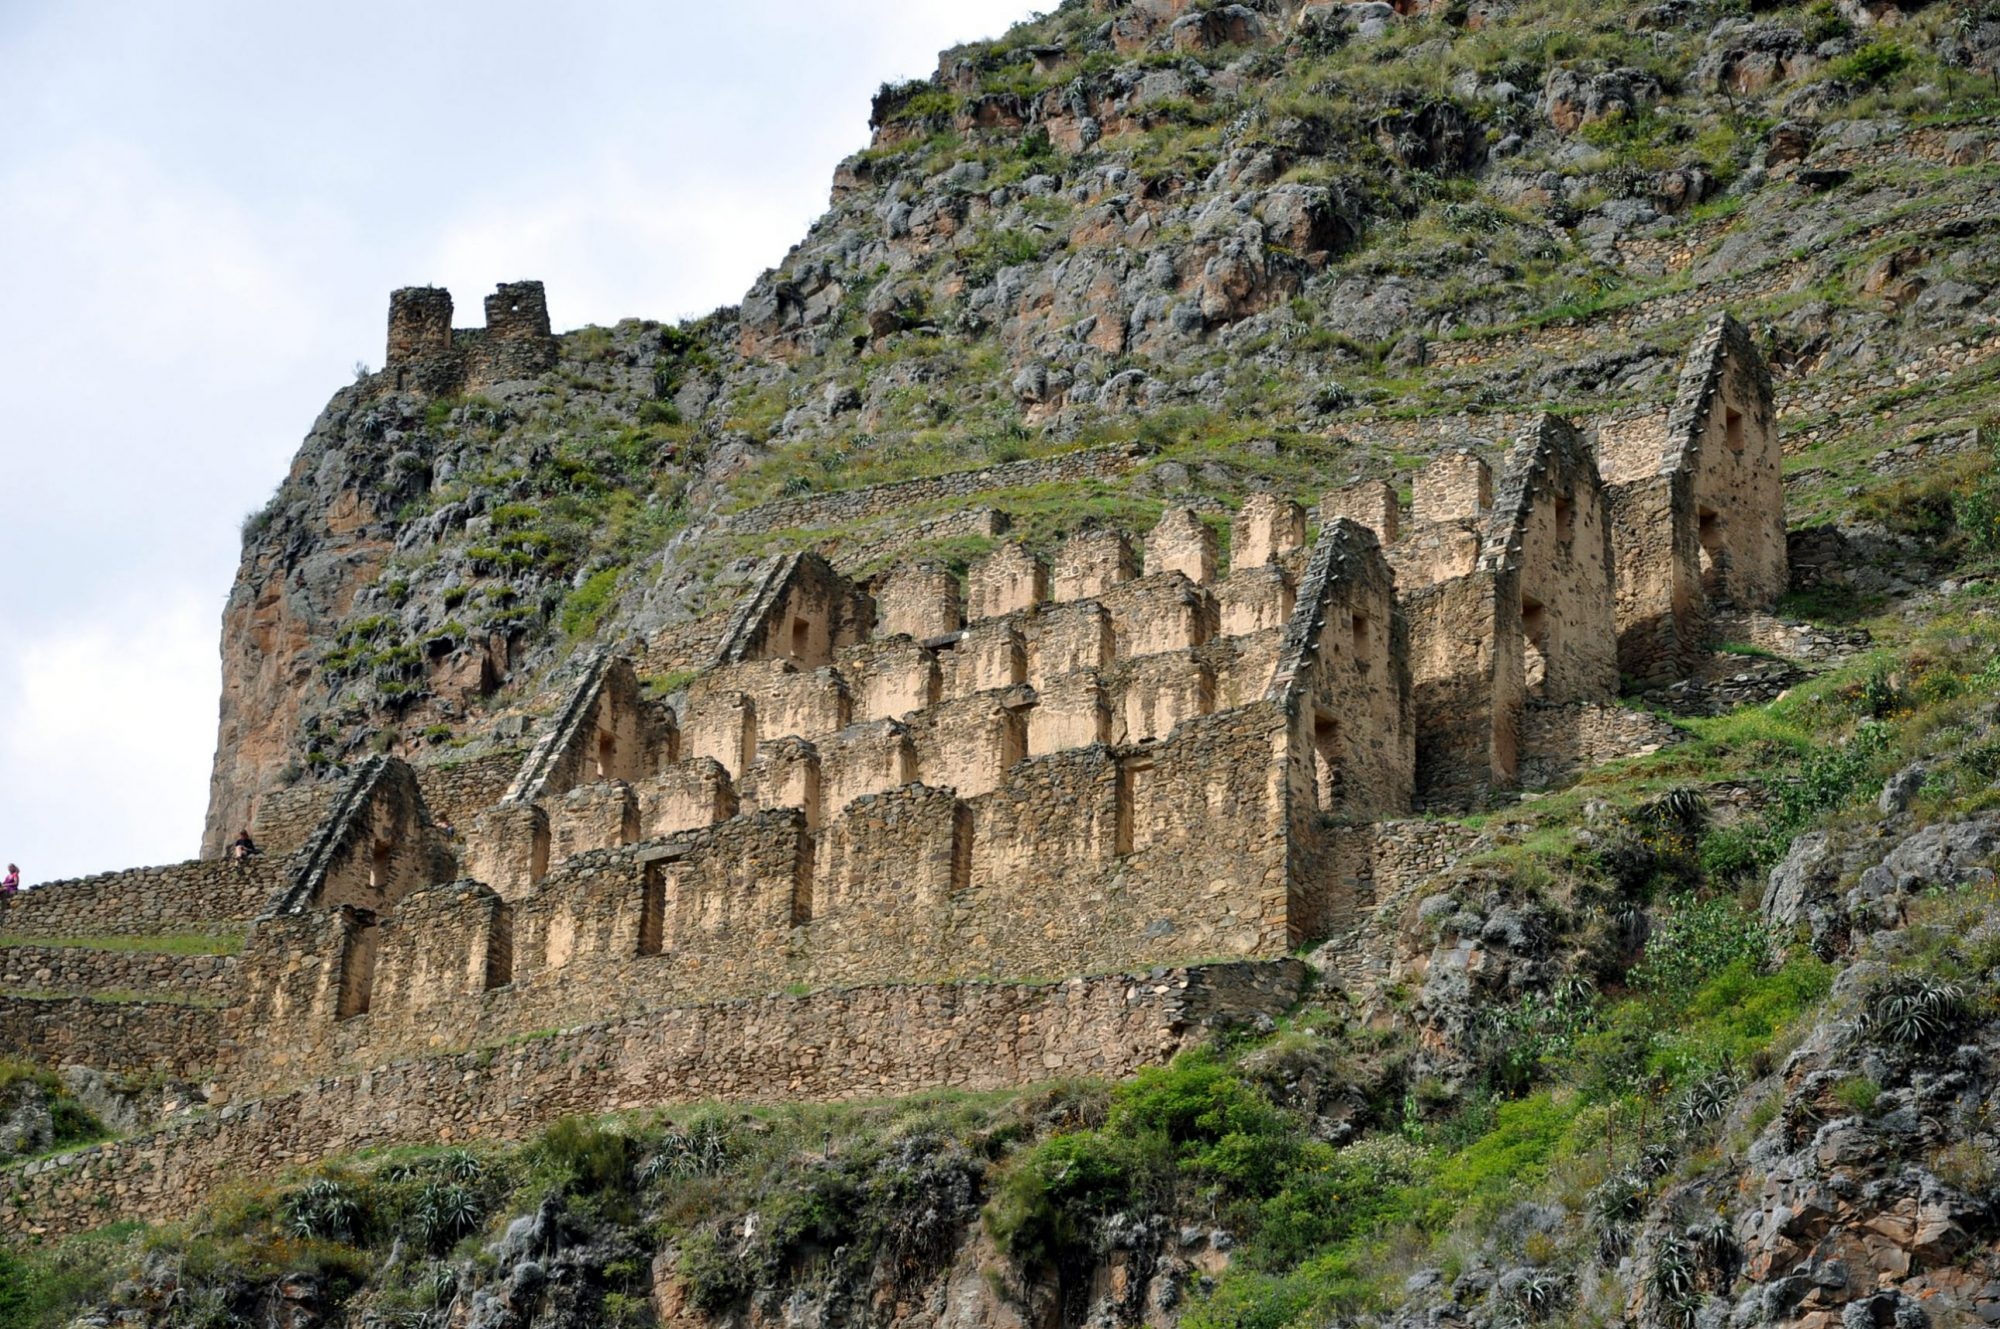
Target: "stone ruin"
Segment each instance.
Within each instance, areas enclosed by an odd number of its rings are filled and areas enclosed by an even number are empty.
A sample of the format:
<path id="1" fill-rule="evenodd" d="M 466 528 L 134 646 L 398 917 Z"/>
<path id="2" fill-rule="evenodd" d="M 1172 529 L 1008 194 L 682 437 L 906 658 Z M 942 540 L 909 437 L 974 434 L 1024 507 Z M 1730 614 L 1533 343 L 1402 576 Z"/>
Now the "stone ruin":
<path id="1" fill-rule="evenodd" d="M 451 396 L 508 381 L 535 377 L 555 367 L 560 345 L 551 330 L 543 282 L 502 283 L 484 301 L 486 326 L 479 329 L 453 329 L 453 301 L 448 290 L 437 287 L 402 288 L 392 292 L 384 370 L 398 390 L 420 391 L 438 396 Z"/>
<path id="2" fill-rule="evenodd" d="M 771 1082 L 722 1078 L 723 1091 L 749 1097 L 826 1083 L 825 1058 L 860 1059 L 853 1086 L 1017 1082 L 1068 1066 L 1115 1074 L 1178 1047 L 1184 1014 L 1145 1015 L 1148 987 L 1125 981 L 1123 1044 L 1090 1043 L 1045 979 L 1224 961 L 1282 965 L 1299 945 L 1337 934 L 1363 903 L 1372 825 L 1420 810 L 1483 807 L 1534 769 L 1569 770 L 1605 754 L 1578 751 L 1622 689 L 1691 668 L 1716 608 L 1767 609 L 1785 584 L 1784 516 L 1769 378 L 1743 329 L 1722 318 L 1697 343 L 1669 413 L 1588 439 L 1554 415 L 1535 420 L 1493 470 L 1472 452 L 1444 453 L 1415 476 L 1407 517 L 1392 486 L 1375 480 L 1326 495 L 1315 516 L 1278 495 L 1252 494 L 1223 528 L 1221 516 L 1170 507 L 1143 537 L 1107 528 L 1076 531 L 1049 558 L 1004 542 L 964 573 L 918 560 L 858 582 L 810 551 L 771 558 L 729 619 L 711 663 L 671 698 L 655 695 L 629 658 L 596 652 L 528 752 L 447 783 L 437 772 L 377 757 L 339 785 L 284 874 L 198 863 L 204 907 L 255 915 L 226 1006 L 160 1036 L 237 1098 L 273 1095 L 315 1078 L 516 1043 L 555 1028 L 629 1029 L 624 1056 L 660 1057 L 658 1014 L 801 994 L 786 1021 L 848 1020 L 859 991 L 911 1008 L 839 1047 L 780 1037 L 808 1065 Z M 116 1069 L 160 1069 L 139 1017 L 110 1028 L 56 1027 L 64 1013 L 0 1012 L 24 1048 Z M 459 345 L 431 293 L 399 291 L 391 364 L 429 364 Z M 769 1043 L 763 1025 L 674 1050 L 677 1079 L 645 1094 L 716 1091 L 716 1061 Z M 73 911 L 118 898 L 117 877 L 23 896 L 3 921 L 10 932 L 67 893 Z M 966 983 L 1028 984 L 1004 1025 L 964 1024 Z M 1228 988 L 1235 1013 L 1281 1010 L 1294 979 Z M 260 811 L 260 833 L 302 821 L 281 798 Z M 931 1023 L 971 1064 L 946 1071 Z M 1041 1049 L 1027 1066 L 1013 1040 L 1031 1029 Z M 436 824 L 447 806 L 462 839 Z"/>

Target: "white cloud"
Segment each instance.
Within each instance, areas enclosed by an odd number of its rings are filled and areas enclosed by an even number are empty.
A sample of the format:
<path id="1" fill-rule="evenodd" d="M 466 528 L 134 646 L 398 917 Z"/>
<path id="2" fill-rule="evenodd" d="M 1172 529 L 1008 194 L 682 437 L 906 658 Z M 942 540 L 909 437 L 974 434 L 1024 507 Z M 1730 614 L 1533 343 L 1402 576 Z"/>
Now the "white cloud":
<path id="1" fill-rule="evenodd" d="M 160 601 L 129 602 L 118 611 L 15 642 L 0 678 L 0 858 L 21 864 L 25 880 L 40 881 L 189 856 L 198 848 L 219 684 L 214 615 L 200 597 L 183 590 Z"/>

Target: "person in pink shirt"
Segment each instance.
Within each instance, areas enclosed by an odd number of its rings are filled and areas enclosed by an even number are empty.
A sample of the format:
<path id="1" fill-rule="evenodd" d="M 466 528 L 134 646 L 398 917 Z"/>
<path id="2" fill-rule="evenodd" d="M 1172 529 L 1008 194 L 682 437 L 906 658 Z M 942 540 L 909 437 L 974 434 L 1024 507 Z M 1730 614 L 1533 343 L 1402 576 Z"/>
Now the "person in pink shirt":
<path id="1" fill-rule="evenodd" d="M 20 874 L 18 866 L 10 863 L 4 878 L 0 878 L 0 896 L 12 896 L 20 890 Z"/>

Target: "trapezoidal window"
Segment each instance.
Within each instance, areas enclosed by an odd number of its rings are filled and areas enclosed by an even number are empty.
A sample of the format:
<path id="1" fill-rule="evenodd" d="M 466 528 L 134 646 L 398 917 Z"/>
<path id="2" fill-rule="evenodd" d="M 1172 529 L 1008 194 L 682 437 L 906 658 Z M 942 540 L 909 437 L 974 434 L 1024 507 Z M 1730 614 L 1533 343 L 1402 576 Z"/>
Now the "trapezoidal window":
<path id="1" fill-rule="evenodd" d="M 1538 697 L 1543 694 L 1547 680 L 1549 619 L 1546 607 L 1531 598 L 1524 597 L 1522 608 L 1524 686 L 1528 697 Z"/>
<path id="2" fill-rule="evenodd" d="M 495 908 L 488 940 L 484 982 L 484 989 L 491 990 L 507 986 L 512 982 L 513 956 L 513 909 L 511 905 L 501 904 Z"/>
<path id="3" fill-rule="evenodd" d="M 1725 443 L 1731 453 L 1741 453 L 1745 446 L 1745 430 L 1743 414 L 1739 411 L 1731 408 L 1725 408 Z"/>
<path id="4" fill-rule="evenodd" d="M 1128 855 L 1149 845 L 1152 837 L 1149 821 L 1143 810 L 1149 791 L 1152 774 L 1152 761 L 1128 759 L 1119 763 L 1116 775 L 1116 803 L 1114 837 L 1114 854 L 1118 856 Z"/>
<path id="5" fill-rule="evenodd" d="M 1333 812 L 1340 797 L 1339 741 L 1337 721 L 1326 713 L 1315 711 L 1312 724 L 1311 747 L 1312 780 L 1315 805 L 1322 812 Z"/>
<path id="6" fill-rule="evenodd" d="M 793 619 L 791 624 L 789 654 L 792 659 L 802 662 L 808 662 L 811 640 L 811 623 L 806 619 L 801 617 Z"/>
<path id="7" fill-rule="evenodd" d="M 659 863 L 646 865 L 641 895 L 636 951 L 639 956 L 657 956 L 663 952 L 665 931 L 665 901 L 666 893 L 664 871 Z"/>
<path id="8" fill-rule="evenodd" d="M 367 1013 L 370 1009 L 379 929 L 373 914 L 357 910 L 357 921 L 348 933 L 341 958 L 335 1018 L 343 1020 Z"/>
<path id="9" fill-rule="evenodd" d="M 1700 568 L 1702 584 L 1706 592 L 1713 594 L 1719 591 L 1725 557 L 1722 523 L 1718 514 L 1713 509 L 1701 508 L 1698 517 L 1698 536 L 1700 548 Z"/>
<path id="10" fill-rule="evenodd" d="M 371 847 L 369 873 L 369 886 L 372 894 L 378 901 L 386 897 L 393 877 L 393 848 L 389 841 L 375 841 Z"/>
<path id="11" fill-rule="evenodd" d="M 615 778 L 617 751 L 616 735 L 607 730 L 597 733 L 595 759 L 596 775 L 599 780 L 609 780 Z"/>

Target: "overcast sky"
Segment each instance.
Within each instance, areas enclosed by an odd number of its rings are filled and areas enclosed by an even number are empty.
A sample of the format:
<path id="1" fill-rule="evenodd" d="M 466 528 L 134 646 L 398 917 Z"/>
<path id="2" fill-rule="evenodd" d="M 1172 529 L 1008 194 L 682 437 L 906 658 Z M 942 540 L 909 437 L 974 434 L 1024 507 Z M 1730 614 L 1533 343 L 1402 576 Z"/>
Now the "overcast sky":
<path id="1" fill-rule="evenodd" d="M 447 284 L 467 325 L 496 281 L 541 278 L 558 329 L 631 316 L 674 318 L 737 302 L 759 271 L 777 262 L 824 206 L 835 162 L 866 143 L 868 99 L 881 81 L 930 73 L 942 46 L 998 34 L 1032 8 L 1018 0 L 668 0 L 565 4 L 478 0 L 274 4 L 266 0 L 0 0 L 0 669 L 0 862 L 18 862 L 29 882 L 190 857 L 198 845 L 217 719 L 219 615 L 236 565 L 241 517 L 264 504 L 318 410 L 359 362 L 381 364 L 388 291 L 407 284 Z"/>

